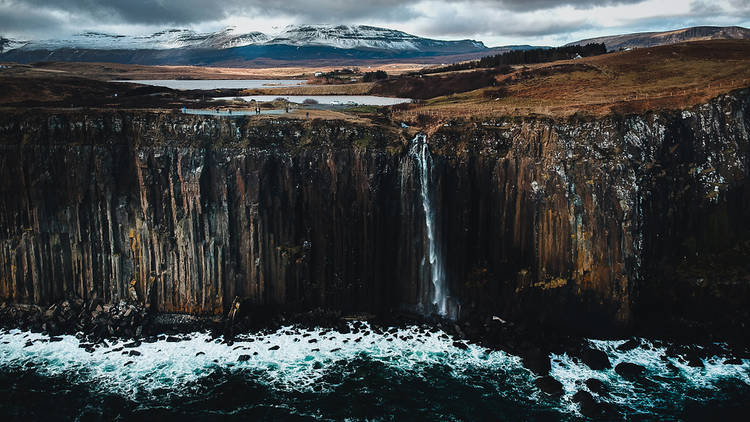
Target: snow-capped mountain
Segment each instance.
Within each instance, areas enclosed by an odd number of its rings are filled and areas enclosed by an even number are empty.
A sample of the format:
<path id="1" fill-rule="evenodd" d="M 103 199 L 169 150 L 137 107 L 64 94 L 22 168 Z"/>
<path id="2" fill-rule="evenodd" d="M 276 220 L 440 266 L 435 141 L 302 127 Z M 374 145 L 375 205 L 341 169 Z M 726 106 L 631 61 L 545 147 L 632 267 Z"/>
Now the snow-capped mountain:
<path id="1" fill-rule="evenodd" d="M 22 47 L 27 42 L 14 40 L 6 38 L 0 37 L 0 53 Z"/>
<path id="2" fill-rule="evenodd" d="M 209 33 L 201 33 L 186 29 L 169 29 L 147 35 L 139 36 L 86 32 L 62 39 L 50 40 L 16 41 L 3 38 L 0 42 L 0 60 L 22 62 L 45 61 L 100 61 L 145 64 L 204 64 L 233 63 L 261 58 L 273 60 L 379 59 L 471 54 L 490 51 L 482 42 L 471 40 L 447 41 L 423 38 L 400 31 L 369 26 L 335 25 L 290 25 L 273 34 L 266 34 L 259 32 L 244 32 L 231 28 Z"/>
<path id="3" fill-rule="evenodd" d="M 453 41 L 443 41 L 423 38 L 400 31 L 390 29 L 359 25 L 355 26 L 341 25 L 289 25 L 282 32 L 276 34 L 266 43 L 298 46 L 326 46 L 345 49 L 362 49 L 420 51 L 439 51 L 456 47 L 482 49 L 486 48 L 483 43 L 471 40 Z"/>
<path id="4" fill-rule="evenodd" d="M 65 39 L 18 42 L 12 47 L 28 50 L 54 50 L 66 48 L 115 50 L 192 48 L 223 49 L 254 45 L 325 46 L 344 49 L 367 49 L 384 50 L 439 51 L 449 49 L 463 50 L 467 48 L 482 49 L 487 48 L 480 42 L 468 40 L 458 41 L 443 41 L 423 38 L 400 31 L 369 26 L 325 25 L 290 25 L 277 33 L 270 35 L 259 32 L 242 33 L 231 27 L 218 32 L 208 33 L 199 33 L 186 29 L 170 29 L 143 36 L 131 36 L 92 32 L 84 32 Z"/>
<path id="5" fill-rule="evenodd" d="M 179 48 L 197 48 L 220 49 L 239 47 L 268 41 L 269 37 L 261 32 L 237 33 L 234 28 L 227 28 L 221 31 L 210 33 L 199 33 L 186 29 L 170 29 L 143 36 L 131 36 L 93 32 L 84 32 L 65 39 L 34 41 L 19 43 L 14 48 L 22 48 L 26 50 L 57 50 L 66 48 L 104 50 L 161 50 Z"/>

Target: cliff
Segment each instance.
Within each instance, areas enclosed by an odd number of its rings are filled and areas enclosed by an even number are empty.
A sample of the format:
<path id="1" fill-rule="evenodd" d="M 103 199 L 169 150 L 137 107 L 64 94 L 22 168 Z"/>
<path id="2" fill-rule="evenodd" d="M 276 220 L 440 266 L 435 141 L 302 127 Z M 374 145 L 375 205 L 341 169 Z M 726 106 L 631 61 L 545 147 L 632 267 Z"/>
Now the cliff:
<path id="1" fill-rule="evenodd" d="M 102 298 L 105 302 L 136 301 L 161 312 L 224 313 L 237 296 L 253 307 L 302 310 L 320 307 L 370 313 L 424 309 L 430 288 L 424 208 L 421 202 L 419 164 L 409 151 L 411 136 L 386 128 L 336 121 L 265 121 L 147 112 L 17 112 L 0 115 L 0 296 L 14 302 L 46 304 L 69 296 Z M 430 184 L 436 231 L 448 291 L 462 318 L 497 315 L 509 320 L 591 330 L 635 324 L 655 315 L 709 321 L 747 321 L 748 290 L 748 150 L 750 138 L 750 93 L 745 89 L 685 111 L 562 121 L 529 117 L 447 123 L 427 138 L 431 153 Z"/>

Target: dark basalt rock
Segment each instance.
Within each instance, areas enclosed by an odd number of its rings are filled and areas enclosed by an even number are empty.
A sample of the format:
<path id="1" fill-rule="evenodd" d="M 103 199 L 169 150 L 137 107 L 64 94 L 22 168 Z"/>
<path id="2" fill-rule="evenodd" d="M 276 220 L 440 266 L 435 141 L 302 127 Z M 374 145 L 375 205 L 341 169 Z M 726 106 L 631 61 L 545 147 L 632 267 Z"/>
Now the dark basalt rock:
<path id="1" fill-rule="evenodd" d="M 589 347 L 583 347 L 581 350 L 579 355 L 584 364 L 586 364 L 590 368 L 594 370 L 601 370 L 608 369 L 612 367 L 610 362 L 606 353 L 600 350 Z"/>
<path id="2" fill-rule="evenodd" d="M 615 372 L 624 378 L 633 379 L 641 377 L 645 371 L 645 367 L 637 364 L 626 362 L 621 362 L 615 366 Z"/>
<path id="3" fill-rule="evenodd" d="M 463 351 L 468 350 L 468 345 L 461 341 L 454 341 L 453 344 L 453 346 Z"/>
<path id="4" fill-rule="evenodd" d="M 584 390 L 579 390 L 573 395 L 572 399 L 574 402 L 579 404 L 580 413 L 589 418 L 610 420 L 615 414 L 614 408 L 609 403 L 597 401 L 591 394 Z"/>
<path id="5" fill-rule="evenodd" d="M 728 365 L 742 365 L 743 363 L 742 359 L 736 357 L 732 357 L 724 360 L 723 364 Z"/>
<path id="6" fill-rule="evenodd" d="M 247 361 L 252 357 L 249 355 L 243 354 L 238 357 L 238 362 L 243 362 Z"/>
<path id="7" fill-rule="evenodd" d="M 623 352 L 633 350 L 640 346 L 641 342 L 637 339 L 630 339 L 628 340 L 622 344 L 616 347 L 616 350 Z"/>
<path id="8" fill-rule="evenodd" d="M 531 348 L 521 353 L 524 367 L 541 376 L 547 375 L 551 369 L 549 354 L 538 348 Z"/>
<path id="9" fill-rule="evenodd" d="M 273 350 L 271 351 L 279 350 L 281 346 L 275 345 L 271 347 L 267 350 Z"/>
<path id="10" fill-rule="evenodd" d="M 555 396 L 563 394 L 563 387 L 561 383 L 557 380 L 550 376 L 546 376 L 535 379 L 535 384 L 541 391 L 549 395 L 553 395 Z"/>
<path id="11" fill-rule="evenodd" d="M 590 378 L 585 381 L 585 385 L 586 385 L 588 389 L 600 396 L 604 396 L 608 394 L 608 390 L 606 385 L 601 381 L 594 378 Z"/>

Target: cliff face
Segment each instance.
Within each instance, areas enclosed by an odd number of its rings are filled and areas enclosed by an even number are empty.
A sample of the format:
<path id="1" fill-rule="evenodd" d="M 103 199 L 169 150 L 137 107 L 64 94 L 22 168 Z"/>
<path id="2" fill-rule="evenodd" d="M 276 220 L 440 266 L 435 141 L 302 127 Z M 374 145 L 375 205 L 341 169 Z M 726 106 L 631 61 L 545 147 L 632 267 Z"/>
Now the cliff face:
<path id="1" fill-rule="evenodd" d="M 5 114 L 0 119 L 0 296 L 16 302 L 47 303 L 71 295 L 143 302 L 162 312 L 221 313 L 239 296 L 253 305 L 302 310 L 321 306 L 351 311 L 384 312 L 401 309 L 414 310 L 426 302 L 430 267 L 424 260 L 427 244 L 417 161 L 408 154 L 409 138 L 392 131 L 340 122 L 257 121 L 154 113 L 90 112 L 86 113 Z M 718 305 L 746 309 L 748 278 L 742 252 L 748 237 L 747 179 L 750 132 L 750 96 L 745 90 L 688 111 L 586 121 L 557 122 L 533 118 L 463 123 L 443 126 L 427 139 L 432 153 L 431 186 L 436 226 L 450 294 L 463 316 L 490 315 L 568 326 L 623 325 L 658 308 L 682 315 L 692 300 L 712 300 Z M 717 260 L 733 268 L 731 278 L 710 269 Z"/>

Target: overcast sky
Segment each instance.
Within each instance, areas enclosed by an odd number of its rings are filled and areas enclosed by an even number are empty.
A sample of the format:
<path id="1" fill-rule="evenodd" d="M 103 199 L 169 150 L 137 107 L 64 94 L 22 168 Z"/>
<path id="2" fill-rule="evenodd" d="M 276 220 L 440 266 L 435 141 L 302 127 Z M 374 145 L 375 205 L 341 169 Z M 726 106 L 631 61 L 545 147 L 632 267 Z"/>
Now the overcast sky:
<path id="1" fill-rule="evenodd" d="M 555 45 L 590 37 L 642 31 L 660 31 L 698 25 L 729 25 L 750 26 L 750 0 L 458 0 L 446 1 L 424 0 L 289 0 L 283 1 L 257 0 L 0 0 L 0 35 L 24 39 L 45 39 L 62 37 L 87 30 L 127 34 L 147 34 L 166 27 L 191 28 L 200 31 L 213 31 L 232 25 L 243 31 L 273 32 L 286 25 L 304 23 L 347 24 L 365 24 L 397 29 L 420 36 L 443 39 L 477 39 L 490 46 L 514 44 Z"/>

